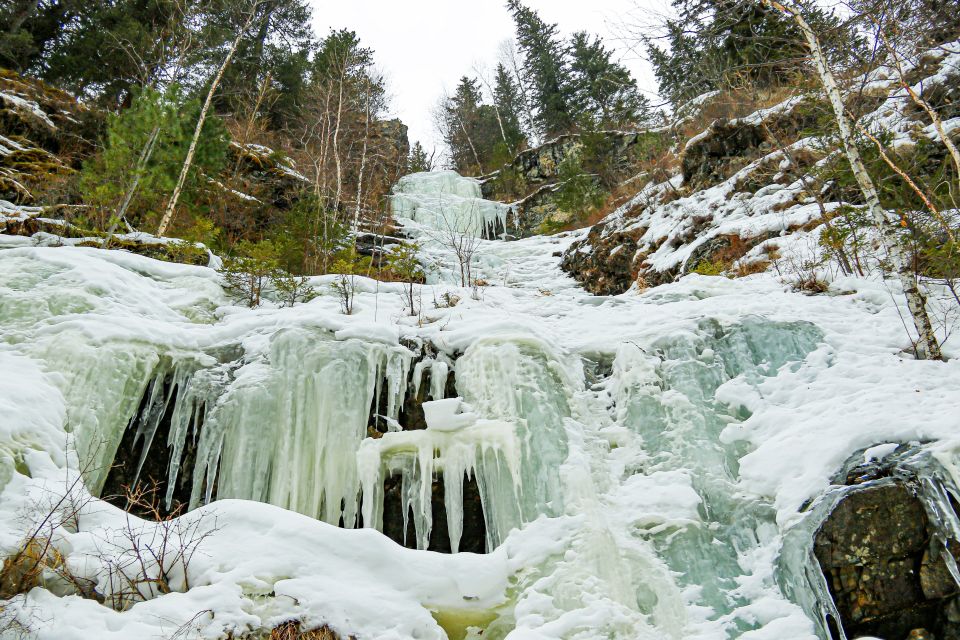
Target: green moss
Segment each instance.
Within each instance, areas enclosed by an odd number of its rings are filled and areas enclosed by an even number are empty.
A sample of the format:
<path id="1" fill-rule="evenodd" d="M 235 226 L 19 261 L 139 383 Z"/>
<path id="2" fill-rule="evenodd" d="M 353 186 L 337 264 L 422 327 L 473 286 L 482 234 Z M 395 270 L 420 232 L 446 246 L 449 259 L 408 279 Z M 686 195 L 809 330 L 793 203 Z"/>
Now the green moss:
<path id="1" fill-rule="evenodd" d="M 691 272 L 706 276 L 716 276 L 725 275 L 732 265 L 719 260 L 704 260 L 697 264 L 695 268 Z"/>

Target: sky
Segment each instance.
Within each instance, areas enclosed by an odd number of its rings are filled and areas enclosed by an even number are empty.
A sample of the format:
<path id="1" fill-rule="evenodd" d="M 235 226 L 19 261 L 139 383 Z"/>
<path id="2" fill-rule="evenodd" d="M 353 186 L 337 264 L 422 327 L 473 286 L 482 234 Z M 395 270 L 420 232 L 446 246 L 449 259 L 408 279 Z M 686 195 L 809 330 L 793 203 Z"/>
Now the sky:
<path id="1" fill-rule="evenodd" d="M 474 68 L 492 69 L 496 64 L 501 42 L 513 38 L 513 23 L 503 0 L 353 0 L 337 2 L 313 1 L 315 30 L 321 37 L 331 29 L 347 28 L 356 31 L 363 45 L 374 49 L 376 62 L 387 78 L 392 99 L 392 114 L 408 125 L 410 142 L 421 141 L 428 150 L 435 146 L 441 151 L 442 143 L 433 123 L 432 114 L 444 92 L 453 90 L 459 78 L 465 74 L 476 75 Z M 649 66 L 630 46 L 627 35 L 633 25 L 650 22 L 649 10 L 640 7 L 658 7 L 668 4 L 666 0 L 528 0 L 526 4 L 537 11 L 545 21 L 558 24 L 563 35 L 582 29 L 603 37 L 608 47 L 615 49 L 623 64 L 630 68 L 642 89 L 655 94 L 656 84 Z"/>

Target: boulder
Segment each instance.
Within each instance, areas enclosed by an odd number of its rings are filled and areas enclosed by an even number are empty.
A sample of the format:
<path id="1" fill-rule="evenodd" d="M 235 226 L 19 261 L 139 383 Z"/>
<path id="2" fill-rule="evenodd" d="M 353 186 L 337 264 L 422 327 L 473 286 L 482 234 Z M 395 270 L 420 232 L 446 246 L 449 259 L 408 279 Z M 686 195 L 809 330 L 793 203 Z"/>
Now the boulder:
<path id="1" fill-rule="evenodd" d="M 849 480 L 859 483 L 838 502 L 815 534 L 814 551 L 823 571 L 841 618 L 841 623 L 848 637 L 867 635 L 886 640 L 935 637 L 939 640 L 955 640 L 960 637 L 960 629 L 952 614 L 959 591 L 947 569 L 946 560 L 934 551 L 937 545 L 931 543 L 934 533 L 920 498 L 915 480 L 897 475 L 875 479 L 855 474 Z M 956 557 L 960 557 L 960 548 L 955 544 L 950 547 Z"/>

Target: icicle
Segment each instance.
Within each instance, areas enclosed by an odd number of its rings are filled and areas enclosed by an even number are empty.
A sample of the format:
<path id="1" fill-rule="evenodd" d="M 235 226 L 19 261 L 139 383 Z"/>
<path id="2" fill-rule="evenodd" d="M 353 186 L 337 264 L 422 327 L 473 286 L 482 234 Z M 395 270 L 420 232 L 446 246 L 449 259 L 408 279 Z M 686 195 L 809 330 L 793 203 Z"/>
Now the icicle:
<path id="1" fill-rule="evenodd" d="M 188 436 L 192 429 L 193 437 L 197 438 L 201 425 L 205 427 L 209 421 L 209 416 L 216 404 L 217 399 L 223 392 L 234 364 L 228 364 L 198 371 L 189 378 L 179 394 L 171 420 L 171 424 L 167 445 L 170 450 L 171 464 L 168 473 L 168 484 L 165 499 L 166 509 L 171 507 L 176 484 L 181 468 L 181 463 Z M 206 466 L 195 463 L 202 477 Z"/>
<path id="2" fill-rule="evenodd" d="M 492 505 L 502 501 L 515 504 L 521 490 L 520 449 L 514 422 L 479 420 L 450 432 L 429 427 L 425 430 L 389 433 L 377 439 L 369 438 L 363 441 L 357 454 L 357 464 L 362 479 L 363 493 L 362 513 L 365 526 L 382 529 L 383 488 L 382 477 L 401 474 L 401 493 L 404 512 L 404 532 L 407 525 L 407 513 L 412 511 L 418 548 L 426 549 L 429 545 L 432 522 L 432 485 L 435 475 L 442 474 L 451 551 L 458 551 L 463 523 L 463 477 L 476 477 L 484 505 Z M 502 535 L 521 522 L 515 518 L 510 522 L 497 522 L 493 518 L 496 513 L 512 512 L 509 508 L 497 509 L 484 509 L 489 536 L 488 546 L 491 550 L 502 541 Z"/>
<path id="3" fill-rule="evenodd" d="M 45 345 L 42 356 L 52 369 L 59 372 L 67 413 L 66 424 L 76 435 L 77 451 L 81 466 L 86 469 L 85 476 L 87 488 L 94 495 L 100 494 L 126 429 L 133 419 L 161 361 L 156 349 L 146 344 L 124 344 L 91 345 L 77 340 L 71 333 L 64 333 Z"/>
<path id="4" fill-rule="evenodd" d="M 434 363 L 434 359 L 427 357 L 418 361 L 414 367 L 412 379 L 413 389 L 413 397 L 419 397 L 419 393 L 423 380 L 424 371 Z"/>
<path id="5" fill-rule="evenodd" d="M 358 497 L 361 484 L 356 451 L 365 436 L 372 409 L 382 387 L 386 396 L 386 416 L 393 419 L 398 415 L 406 388 L 412 355 L 406 348 L 352 339 L 340 341 L 327 332 L 297 328 L 280 331 L 272 337 L 268 354 L 238 368 L 234 379 L 207 418 L 198 449 L 198 465 L 207 472 L 206 483 L 195 473 L 192 504 L 207 498 L 216 478 L 217 498 L 238 498 L 269 502 L 331 523 L 354 527 L 358 514 Z"/>
<path id="6" fill-rule="evenodd" d="M 565 425 L 571 414 L 568 400 L 576 394 L 578 384 L 547 344 L 532 337 L 511 339 L 491 339 L 476 341 L 457 361 L 457 389 L 480 415 L 515 422 L 522 447 L 523 467 L 523 491 L 519 506 L 500 513 L 493 521 L 511 522 L 518 507 L 522 523 L 530 521 L 542 514 L 555 515 L 564 511 L 559 470 L 567 456 L 567 437 Z M 499 500 L 490 507 L 495 510 L 504 509 L 505 501 Z"/>
<path id="7" fill-rule="evenodd" d="M 397 350 L 386 355 L 387 361 L 385 375 L 388 385 L 388 403 L 386 416 L 395 423 L 399 416 L 408 384 L 410 361 L 409 352 Z"/>
<path id="8" fill-rule="evenodd" d="M 431 400 L 439 400 L 444 399 L 447 380 L 449 375 L 449 367 L 448 363 L 442 360 L 438 360 L 432 363 L 430 374 L 430 396 Z"/>

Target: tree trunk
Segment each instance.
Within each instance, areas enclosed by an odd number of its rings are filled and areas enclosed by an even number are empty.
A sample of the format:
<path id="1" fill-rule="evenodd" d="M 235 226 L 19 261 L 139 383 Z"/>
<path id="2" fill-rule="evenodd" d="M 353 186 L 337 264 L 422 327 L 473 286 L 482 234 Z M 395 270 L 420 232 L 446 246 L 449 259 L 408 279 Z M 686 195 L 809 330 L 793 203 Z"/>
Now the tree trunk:
<path id="1" fill-rule="evenodd" d="M 342 189 L 343 185 L 341 160 L 339 148 L 339 135 L 341 127 L 344 93 L 344 87 L 346 71 L 346 61 L 344 61 L 340 79 L 339 80 L 337 118 L 336 125 L 333 136 L 333 152 L 336 170 L 336 191 L 334 205 L 334 210 L 339 210 L 340 201 L 342 196 Z"/>
<path id="2" fill-rule="evenodd" d="M 905 89 L 915 104 L 921 107 L 930 118 L 937 132 L 947 149 L 953 161 L 955 168 L 960 178 L 960 153 L 950 137 L 945 130 L 942 120 L 936 110 L 911 87 L 906 80 L 900 58 L 895 48 L 878 28 L 882 42 L 895 63 L 897 69 L 901 87 Z"/>
<path id="3" fill-rule="evenodd" d="M 840 91 L 820 45 L 817 35 L 796 8 L 782 4 L 776 0 L 758 0 L 764 5 L 787 15 L 794 20 L 804 35 L 812 55 L 818 75 L 833 109 L 842 142 L 849 164 L 867 203 L 867 207 L 902 286 L 909 310 L 918 334 L 917 353 L 921 359 L 942 359 L 942 354 L 926 309 L 926 297 L 920 289 L 910 260 L 899 238 L 899 219 L 882 208 L 875 185 L 864 164 L 855 143 L 850 122 L 847 117 Z"/>
<path id="4" fill-rule="evenodd" d="M 360 167 L 359 168 L 357 186 L 356 205 L 353 220 L 353 228 L 355 234 L 359 231 L 359 221 L 361 210 L 362 193 L 364 173 L 366 168 L 370 122 L 371 117 L 370 108 L 370 88 L 368 85 L 367 90 L 365 109 L 365 128 Z"/>
<path id="5" fill-rule="evenodd" d="M 117 213 L 112 223 L 102 244 L 103 248 L 108 248 L 118 225 L 121 220 L 125 220 L 125 215 L 139 186 L 142 173 L 151 157 L 160 132 L 160 127 L 158 124 L 153 130 L 149 139 L 141 153 L 134 171 L 134 178 Z"/>
<path id="6" fill-rule="evenodd" d="M 187 155 L 176 185 L 156 234 L 159 238 L 164 236 L 173 218 L 175 210 L 190 170 L 204 124 L 218 86 L 236 51 L 243 37 L 250 27 L 256 13 L 256 2 L 251 8 L 250 15 L 232 43 L 227 55 L 214 78 L 201 111 Z"/>

